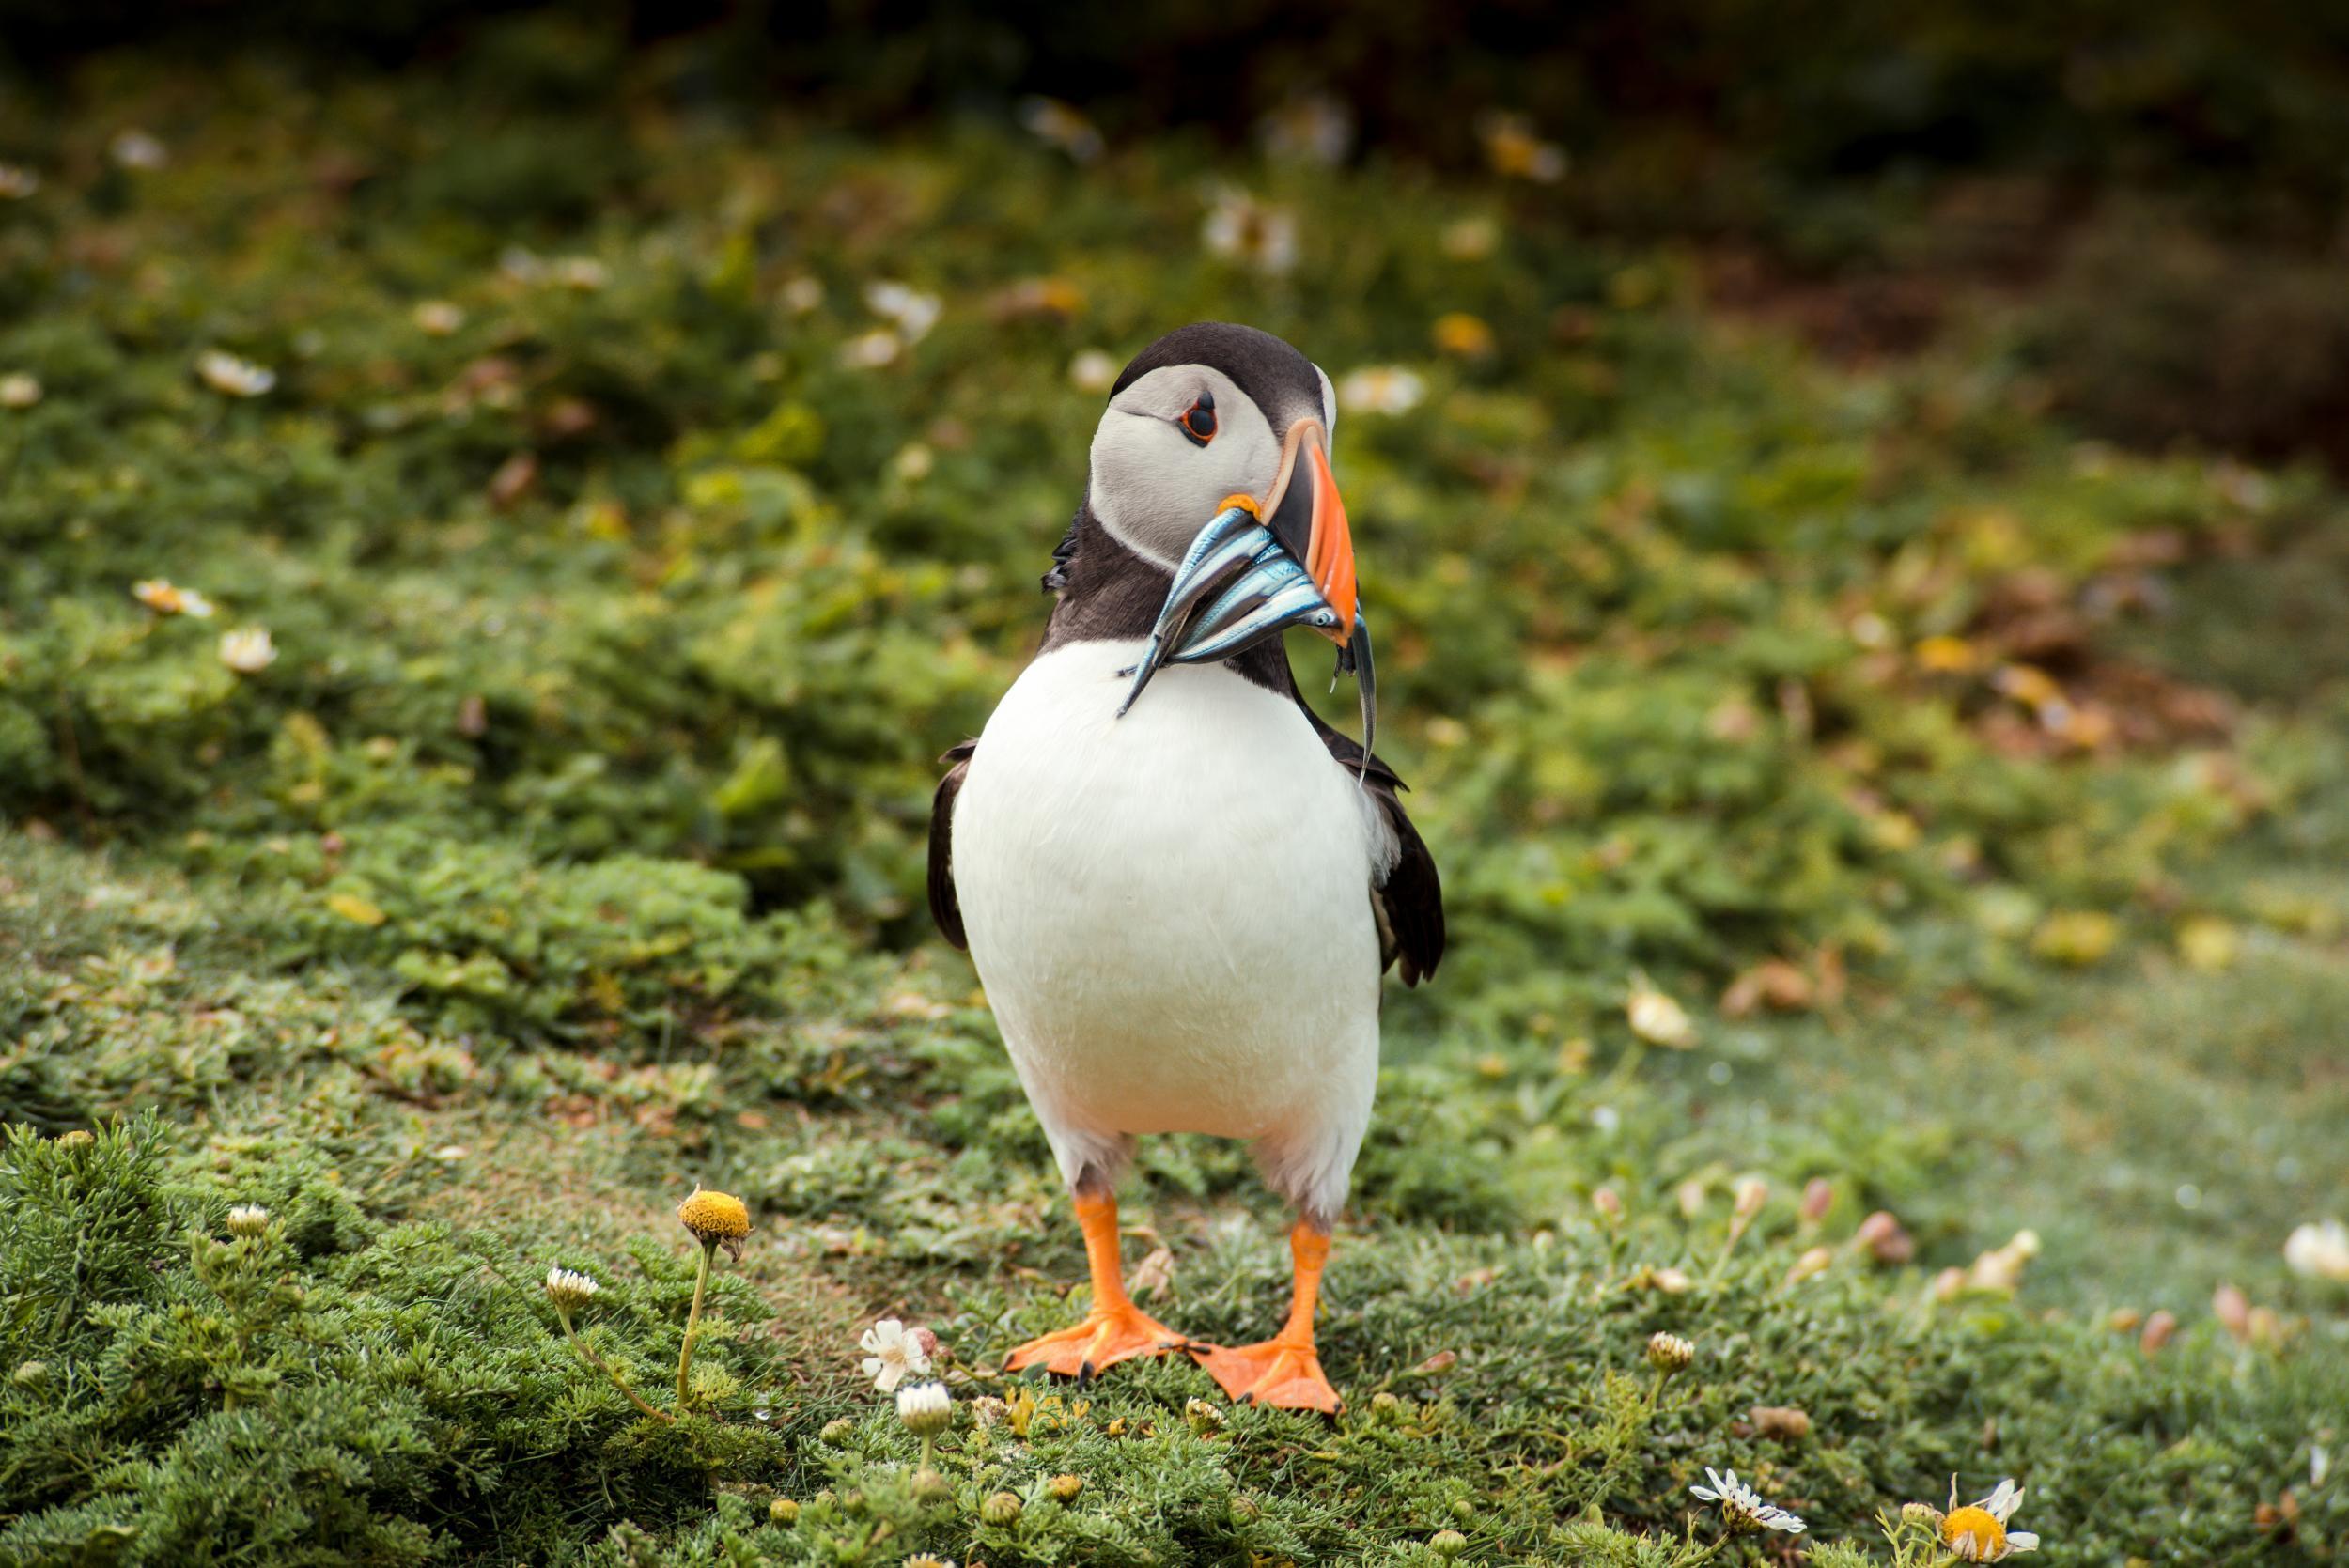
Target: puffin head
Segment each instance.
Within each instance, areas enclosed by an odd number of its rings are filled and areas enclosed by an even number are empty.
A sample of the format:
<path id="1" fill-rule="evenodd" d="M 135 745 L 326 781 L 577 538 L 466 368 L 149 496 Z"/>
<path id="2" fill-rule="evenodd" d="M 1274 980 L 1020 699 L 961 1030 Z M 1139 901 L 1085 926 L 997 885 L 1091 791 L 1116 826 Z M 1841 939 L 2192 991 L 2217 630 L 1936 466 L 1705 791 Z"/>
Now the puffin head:
<path id="1" fill-rule="evenodd" d="M 1307 572 L 1336 616 L 1323 634 L 1345 649 L 1357 621 L 1356 568 L 1347 519 L 1330 468 L 1336 400 L 1328 376 L 1285 341 L 1250 326 L 1196 322 L 1165 334 L 1138 354 L 1116 379 L 1092 443 L 1088 501 L 1104 531 L 1134 553 L 1172 573 L 1210 520 L 1237 505 L 1253 513 Z"/>

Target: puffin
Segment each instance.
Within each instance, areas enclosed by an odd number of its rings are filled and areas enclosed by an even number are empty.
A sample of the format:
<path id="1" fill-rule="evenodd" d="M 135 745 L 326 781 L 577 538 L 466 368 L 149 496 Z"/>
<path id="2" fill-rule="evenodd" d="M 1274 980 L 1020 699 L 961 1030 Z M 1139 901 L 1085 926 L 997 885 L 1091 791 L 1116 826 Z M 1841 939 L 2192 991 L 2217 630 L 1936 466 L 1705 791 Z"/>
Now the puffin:
<path id="1" fill-rule="evenodd" d="M 1055 598 L 1037 650 L 974 739 L 952 748 L 932 806 L 928 900 L 941 934 L 972 959 L 1012 1063 L 1069 1190 L 1087 1254 L 1092 1303 L 1081 1323 L 1019 1346 L 1004 1366 L 1085 1378 L 1128 1358 L 1187 1353 L 1237 1402 L 1335 1413 L 1343 1405 L 1320 1366 L 1314 1327 L 1322 1273 L 1374 1101 L 1384 971 L 1414 986 L 1434 974 L 1446 943 L 1439 880 L 1433 858 L 1398 800 L 1404 782 L 1369 749 L 1373 690 L 1349 527 L 1331 468 L 1337 401 L 1329 376 L 1284 340 L 1245 325 L 1204 322 L 1174 330 L 1142 350 L 1114 380 L 1093 439 L 1085 491 L 1042 584 Z M 1115 1188 L 1140 1136 L 1183 1131 L 1246 1141 L 1268 1185 L 1292 1206 L 1293 1287 L 1285 1323 L 1266 1342 L 1229 1346 L 1194 1340 L 1144 1314 L 1124 1289 Z M 1298 625 L 1328 640 L 1361 684 L 1365 735 L 1358 744 L 1304 705 L 1281 634 Z"/>

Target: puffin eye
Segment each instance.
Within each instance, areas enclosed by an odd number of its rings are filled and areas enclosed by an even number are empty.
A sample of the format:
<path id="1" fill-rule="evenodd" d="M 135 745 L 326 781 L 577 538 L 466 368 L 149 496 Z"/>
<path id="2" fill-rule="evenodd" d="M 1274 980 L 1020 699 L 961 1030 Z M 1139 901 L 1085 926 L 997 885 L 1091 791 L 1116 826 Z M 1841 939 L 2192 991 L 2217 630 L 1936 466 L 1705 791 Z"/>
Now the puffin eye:
<path id="1" fill-rule="evenodd" d="M 1218 429 L 1212 392 L 1203 390 L 1194 403 L 1177 421 L 1184 434 L 1196 446 L 1205 447 L 1212 441 Z"/>

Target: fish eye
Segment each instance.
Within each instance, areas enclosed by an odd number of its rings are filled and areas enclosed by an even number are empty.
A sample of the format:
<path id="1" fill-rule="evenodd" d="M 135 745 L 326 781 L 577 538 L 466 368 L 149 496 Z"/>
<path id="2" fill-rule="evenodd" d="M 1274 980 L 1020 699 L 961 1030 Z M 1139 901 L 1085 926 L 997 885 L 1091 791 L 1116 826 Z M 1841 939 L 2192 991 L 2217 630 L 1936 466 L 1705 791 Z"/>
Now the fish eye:
<path id="1" fill-rule="evenodd" d="M 1205 447 L 1213 440 L 1218 428 L 1212 391 L 1203 390 L 1190 408 L 1180 416 L 1177 423 L 1185 435 L 1196 446 Z"/>

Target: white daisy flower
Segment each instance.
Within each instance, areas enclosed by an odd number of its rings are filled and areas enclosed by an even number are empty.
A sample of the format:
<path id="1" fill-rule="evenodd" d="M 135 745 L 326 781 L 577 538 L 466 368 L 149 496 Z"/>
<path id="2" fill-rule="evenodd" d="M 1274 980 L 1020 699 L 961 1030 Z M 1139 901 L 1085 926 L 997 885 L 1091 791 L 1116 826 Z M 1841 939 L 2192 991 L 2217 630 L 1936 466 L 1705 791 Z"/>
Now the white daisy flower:
<path id="1" fill-rule="evenodd" d="M 1106 148 L 1103 136 L 1092 121 L 1074 106 L 1059 99 L 1033 95 L 1019 102 L 1019 116 L 1022 126 L 1040 140 L 1066 154 L 1077 163 L 1089 163 L 1098 159 Z"/>
<path id="2" fill-rule="evenodd" d="M 577 292 L 593 292 L 602 290 L 609 283 L 608 270 L 599 260 L 584 256 L 572 256 L 559 259 L 553 265 L 551 274 L 557 283 Z"/>
<path id="3" fill-rule="evenodd" d="M 1694 1023 L 1683 1006 L 1675 1000 L 1641 980 L 1637 982 L 1626 1002 L 1626 1017 L 1634 1032 L 1644 1041 L 1674 1049 L 1691 1049 L 1697 1038 Z"/>
<path id="4" fill-rule="evenodd" d="M 255 626 L 226 631 L 220 641 L 218 654 L 221 662 L 229 669 L 240 674 L 257 674 L 274 661 L 277 656 L 272 636 L 266 628 Z"/>
<path id="5" fill-rule="evenodd" d="M 220 349 L 207 349 L 196 357 L 195 368 L 198 375 L 210 388 L 230 396 L 250 398 L 267 394 L 275 384 L 276 373 L 262 365 Z"/>
<path id="6" fill-rule="evenodd" d="M 874 1379 L 877 1391 L 890 1394 L 909 1375 L 920 1377 L 931 1371 L 928 1352 L 916 1334 L 907 1329 L 899 1318 L 884 1318 L 863 1334 L 859 1346 L 868 1354 L 861 1363 L 863 1374 Z"/>
<path id="7" fill-rule="evenodd" d="M 600 1288 L 592 1277 L 580 1272 L 552 1267 L 544 1280 L 544 1291 L 559 1312 L 567 1313 L 585 1304 Z"/>
<path id="8" fill-rule="evenodd" d="M 1257 133 L 1268 154 L 1276 160 L 1304 160 L 1329 168 L 1343 163 L 1353 147 L 1356 119 L 1347 104 L 1327 94 L 1314 93 L 1291 99 L 1260 119 Z"/>
<path id="9" fill-rule="evenodd" d="M 269 1221 L 269 1212 L 264 1206 L 257 1204 L 233 1205 L 227 1216 L 227 1227 L 232 1235 L 242 1238 L 256 1237 L 263 1234 Z"/>
<path id="10" fill-rule="evenodd" d="M 1718 1504 L 1726 1524 L 1734 1533 L 1767 1529 L 1798 1535 L 1808 1528 L 1799 1516 L 1766 1502 L 1750 1486 L 1740 1483 L 1734 1469 L 1723 1475 L 1707 1467 L 1706 1474 L 1710 1486 L 1690 1486 L 1691 1494 L 1703 1500 Z"/>
<path id="11" fill-rule="evenodd" d="M 168 151 L 163 143 L 151 133 L 133 128 L 119 132 L 110 142 L 109 152 L 114 162 L 123 168 L 140 171 L 161 170 L 168 162 Z"/>
<path id="12" fill-rule="evenodd" d="M 840 346 L 839 362 L 848 368 L 872 369 L 885 367 L 900 358 L 904 345 L 896 334 L 886 329 L 877 329 L 850 339 Z"/>
<path id="13" fill-rule="evenodd" d="M 1079 351 L 1069 362 L 1067 373 L 1071 384 L 1079 391 L 1096 395 L 1106 393 L 1114 382 L 1119 369 L 1117 362 L 1107 351 L 1097 349 L 1086 349 Z"/>
<path id="14" fill-rule="evenodd" d="M 893 321 L 907 343 L 918 342 L 936 323 L 942 313 L 942 302 L 938 295 L 922 292 L 897 281 L 879 280 L 865 285 L 863 295 L 866 304 L 876 314 Z"/>
<path id="15" fill-rule="evenodd" d="M 2328 1219 L 2324 1221 L 2301 1224 L 2292 1232 L 2283 1249 L 2284 1259 L 2293 1272 L 2307 1277 L 2349 1282 L 2349 1227 L 2338 1219 Z"/>
<path id="16" fill-rule="evenodd" d="M 196 590 L 181 588 L 162 578 L 134 582 L 131 591 L 142 603 L 160 613 L 184 615 L 198 619 L 209 618 L 214 613 L 214 605 L 202 594 Z"/>
<path id="17" fill-rule="evenodd" d="M 944 1430 L 952 1421 L 952 1398 L 943 1383 L 930 1381 L 908 1384 L 898 1389 L 895 1396 L 895 1408 L 900 1421 L 917 1436 L 928 1439 Z"/>
<path id="18" fill-rule="evenodd" d="M 1959 1559 L 1971 1562 L 1999 1562 L 2013 1555 L 2037 1551 L 2040 1537 L 2030 1531 L 2010 1531 L 2006 1527 L 2026 1494 L 2011 1478 L 2002 1480 L 1990 1496 L 1972 1505 L 1958 1505 L 1955 1476 L 1952 1477 L 1949 1509 L 1939 1528 L 1943 1545 Z"/>
<path id="19" fill-rule="evenodd" d="M 1346 375 L 1338 387 L 1340 404 L 1346 412 L 1387 414 L 1403 414 L 1419 405 L 1424 395 L 1424 381 L 1416 372 L 1399 365 L 1375 365 L 1358 369 Z"/>
<path id="20" fill-rule="evenodd" d="M 1270 276 L 1283 275 L 1293 270 L 1298 260 L 1298 224 L 1292 209 L 1261 202 L 1246 192 L 1233 187 L 1220 187 L 1211 194 L 1211 206 L 1203 225 L 1202 241 L 1212 254 L 1238 261 Z"/>

